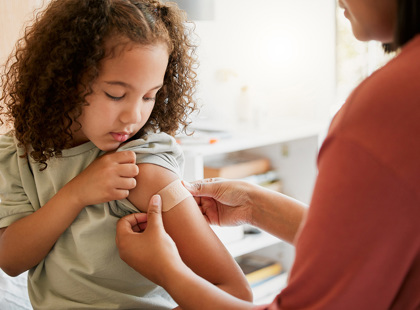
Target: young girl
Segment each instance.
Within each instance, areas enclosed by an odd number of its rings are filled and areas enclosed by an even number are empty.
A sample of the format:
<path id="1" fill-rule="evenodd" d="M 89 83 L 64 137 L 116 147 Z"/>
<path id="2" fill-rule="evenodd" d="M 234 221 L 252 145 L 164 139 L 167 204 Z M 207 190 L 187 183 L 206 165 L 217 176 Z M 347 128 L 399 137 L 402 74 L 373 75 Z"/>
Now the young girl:
<path id="1" fill-rule="evenodd" d="M 120 259 L 115 243 L 116 222 L 124 215 L 146 210 L 151 196 L 179 178 L 183 164 L 183 155 L 171 136 L 180 126 L 185 128 L 187 114 L 196 108 L 190 104 L 195 81 L 193 50 L 181 11 L 175 5 L 164 5 L 154 0 L 129 1 L 125 0 L 53 0 L 19 42 L 2 79 L 3 123 L 13 130 L 0 138 L 0 267 L 12 277 L 29 269 L 29 295 L 34 309 L 169 309 L 177 306 L 166 292 L 134 271 Z M 239 268 L 203 219 L 192 197 L 188 197 L 164 214 L 165 228 L 175 241 L 186 264 L 195 272 L 227 292 L 245 300 L 251 299 L 249 286 Z"/>

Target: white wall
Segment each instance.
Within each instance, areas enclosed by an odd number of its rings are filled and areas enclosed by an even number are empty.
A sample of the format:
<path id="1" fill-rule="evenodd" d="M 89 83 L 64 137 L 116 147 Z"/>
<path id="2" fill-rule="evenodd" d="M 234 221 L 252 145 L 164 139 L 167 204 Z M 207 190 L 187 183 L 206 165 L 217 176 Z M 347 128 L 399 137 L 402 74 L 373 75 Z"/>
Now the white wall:
<path id="1" fill-rule="evenodd" d="M 196 21 L 196 32 L 200 39 L 199 57 L 200 61 L 199 77 L 200 83 L 197 96 L 203 107 L 199 118 L 209 118 L 215 122 L 226 124 L 235 119 L 237 111 L 236 104 L 242 86 L 249 86 L 249 97 L 254 107 L 254 119 L 259 114 L 259 119 L 274 124 L 280 118 L 298 117 L 317 120 L 328 116 L 329 106 L 333 103 L 335 90 L 335 2 L 330 0 L 216 0 L 215 19 L 211 21 Z"/>
<path id="2" fill-rule="evenodd" d="M 22 37 L 24 33 L 24 29 L 32 19 L 34 15 L 33 10 L 41 8 L 44 0 L 0 0 L 0 71 L 2 72 L 4 66 L 9 56 L 12 52 L 18 39 Z M 4 125 L 0 127 L 0 134 L 3 134 L 11 129 Z M 2 92 L 1 87 L 0 92 Z M 44 2 L 47 3 L 47 0 Z"/>
<path id="3" fill-rule="evenodd" d="M 201 65 L 199 71 L 200 84 L 197 95 L 198 100 L 203 106 L 200 118 L 208 118 L 214 123 L 222 123 L 224 127 L 236 120 L 237 104 L 241 87 L 247 85 L 249 89 L 250 100 L 254 107 L 254 118 L 264 122 L 268 127 L 283 117 L 294 117 L 316 119 L 328 118 L 329 108 L 334 102 L 335 84 L 335 0 L 214 0 L 216 5 L 215 10 L 215 19 L 211 21 L 196 21 L 196 32 L 200 39 L 199 57 Z M 18 38 L 24 21 L 30 19 L 33 8 L 40 6 L 41 0 L 0 0 L 1 17 L 0 23 L 6 31 L 0 34 L 0 59 L 3 63 Z"/>
<path id="4" fill-rule="evenodd" d="M 41 0 L 0 0 L 0 65 L 3 65 L 15 46 L 16 42 L 23 34 L 23 29 L 33 17 L 33 10 L 41 8 L 43 1 Z"/>

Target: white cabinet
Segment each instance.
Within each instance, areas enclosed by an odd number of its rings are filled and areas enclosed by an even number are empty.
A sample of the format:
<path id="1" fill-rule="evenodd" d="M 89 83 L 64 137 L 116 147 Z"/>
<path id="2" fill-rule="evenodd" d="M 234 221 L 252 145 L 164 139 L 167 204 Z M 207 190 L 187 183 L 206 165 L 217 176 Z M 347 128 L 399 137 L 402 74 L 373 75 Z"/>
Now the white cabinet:
<path id="1" fill-rule="evenodd" d="M 234 133 L 231 137 L 223 139 L 216 143 L 212 144 L 194 144 L 182 145 L 185 156 L 185 164 L 184 179 L 188 181 L 198 180 L 203 178 L 203 168 L 206 161 L 214 161 L 216 158 L 221 160 L 230 153 L 240 152 L 254 154 L 271 159 L 272 168 L 277 171 L 284 184 L 284 193 L 306 203 L 309 203 L 317 171 L 316 166 L 316 159 L 318 151 L 318 138 L 323 127 L 317 123 L 297 123 L 292 122 L 287 124 L 285 122 L 274 131 L 261 133 L 251 131 Z"/>
<path id="2" fill-rule="evenodd" d="M 283 183 L 283 192 L 288 195 L 308 204 L 310 200 L 317 172 L 316 161 L 318 152 L 319 138 L 322 126 L 315 124 L 302 123 L 298 124 L 282 124 L 274 131 L 267 133 L 245 132 L 237 133 L 214 144 L 183 145 L 186 161 L 184 179 L 188 181 L 203 179 L 203 167 L 207 161 L 222 160 L 231 153 L 242 152 L 269 158 L 271 162 L 272 169 L 276 171 Z M 234 257 L 238 257 L 245 254 L 253 252 L 271 257 L 280 261 L 287 272 L 290 268 L 294 258 L 294 250 L 292 246 L 283 242 L 269 234 L 264 232 L 257 234 L 246 234 L 238 240 L 231 241 L 230 235 L 238 233 L 236 228 L 224 227 L 217 227 L 216 232 Z M 275 295 L 256 297 L 255 303 L 260 303 L 268 301 Z M 288 275 L 284 275 L 284 280 L 273 284 L 277 286 L 276 294 L 284 284 Z"/>

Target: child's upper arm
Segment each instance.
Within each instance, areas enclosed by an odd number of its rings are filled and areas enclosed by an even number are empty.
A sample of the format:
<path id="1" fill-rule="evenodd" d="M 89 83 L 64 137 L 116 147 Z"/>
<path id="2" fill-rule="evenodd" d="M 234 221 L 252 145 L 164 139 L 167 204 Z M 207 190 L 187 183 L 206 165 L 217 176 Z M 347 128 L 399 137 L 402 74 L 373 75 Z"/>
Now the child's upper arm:
<path id="1" fill-rule="evenodd" d="M 242 288 L 247 287 L 246 281 L 241 271 L 229 253 L 214 233 L 202 215 L 193 197 L 188 197 L 162 215 L 165 229 L 175 242 L 178 248 L 180 254 L 185 263 L 196 273 L 214 284 L 224 284 L 230 283 Z M 146 212 L 151 197 L 173 181 L 178 179 L 178 176 L 166 169 L 152 164 L 139 164 L 139 173 L 137 177 L 137 185 L 135 189 L 131 191 L 128 199 L 141 211 Z"/>

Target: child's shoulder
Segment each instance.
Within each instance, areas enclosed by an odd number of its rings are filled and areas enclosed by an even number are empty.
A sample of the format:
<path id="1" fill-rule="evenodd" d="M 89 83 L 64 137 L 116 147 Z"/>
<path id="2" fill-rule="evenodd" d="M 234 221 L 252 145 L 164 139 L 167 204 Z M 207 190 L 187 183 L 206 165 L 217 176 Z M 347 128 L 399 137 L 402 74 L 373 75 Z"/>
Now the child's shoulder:
<path id="1" fill-rule="evenodd" d="M 14 140 L 14 136 L 12 132 L 13 131 L 8 131 L 8 132 L 1 134 L 0 135 L 0 140 L 1 142 L 11 140 L 13 141 Z"/>
<path id="2" fill-rule="evenodd" d="M 157 165 L 170 170 L 180 176 L 182 175 L 184 164 L 184 156 L 181 148 L 173 137 L 165 133 L 152 133 L 146 135 L 141 138 L 128 142 L 119 148 L 118 151 L 133 151 L 136 155 L 136 163 L 139 164 L 145 163 Z"/>
<path id="3" fill-rule="evenodd" d="M 4 134 L 0 135 L 0 160 L 2 160 L 5 156 L 9 156 L 17 153 L 19 148 L 16 140 L 14 136 L 11 132 L 9 132 Z"/>
<path id="4" fill-rule="evenodd" d="M 20 167 L 24 164 L 26 160 L 23 156 L 25 153 L 24 149 L 18 146 L 18 143 L 13 134 L 9 133 L 0 135 L 0 174 L 3 179 L 7 179 L 8 181 L 15 176 L 19 175 Z"/>
<path id="5" fill-rule="evenodd" d="M 171 136 L 162 132 L 157 133 L 149 133 L 139 138 L 132 140 L 129 142 L 122 145 L 117 151 L 126 150 L 138 150 L 138 152 L 149 153 L 171 152 L 175 152 L 181 150 L 175 139 Z"/>
<path id="6" fill-rule="evenodd" d="M 120 146 L 117 151 L 125 151 L 130 150 L 135 152 L 139 158 L 148 154 L 152 155 L 167 154 L 177 158 L 182 155 L 182 151 L 179 145 L 173 137 L 165 133 L 151 133 L 145 135 L 140 138 L 133 140 Z"/>

